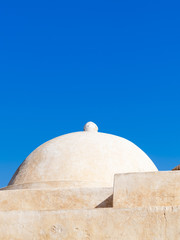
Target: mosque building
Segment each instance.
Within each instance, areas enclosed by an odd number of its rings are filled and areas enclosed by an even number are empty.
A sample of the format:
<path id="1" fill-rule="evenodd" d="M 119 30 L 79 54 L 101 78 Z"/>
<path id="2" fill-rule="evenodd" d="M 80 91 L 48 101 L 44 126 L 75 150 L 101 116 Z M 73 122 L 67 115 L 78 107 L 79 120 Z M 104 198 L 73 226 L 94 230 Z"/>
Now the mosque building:
<path id="1" fill-rule="evenodd" d="M 18 168 L 9 183 L 7 187 L 0 189 L 0 240 L 96 240 L 180 240 L 180 175 L 179 166 L 172 171 L 158 171 L 156 167 L 149 157 L 139 148 L 131 142 L 125 139 L 114 135 L 98 132 L 98 127 L 93 122 L 88 122 L 84 127 L 84 131 L 67 134 L 53 139 L 43 144 L 33 151 Z"/>

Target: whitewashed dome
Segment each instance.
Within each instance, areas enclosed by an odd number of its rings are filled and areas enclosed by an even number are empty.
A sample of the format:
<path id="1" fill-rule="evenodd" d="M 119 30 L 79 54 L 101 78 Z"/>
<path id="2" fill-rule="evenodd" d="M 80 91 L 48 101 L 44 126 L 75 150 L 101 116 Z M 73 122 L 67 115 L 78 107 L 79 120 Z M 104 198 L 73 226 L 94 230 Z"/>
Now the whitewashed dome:
<path id="1" fill-rule="evenodd" d="M 114 135 L 97 132 L 99 131 L 95 123 L 90 122 L 85 125 L 83 132 L 77 132 L 64 135 L 53 139 L 41 145 L 30 154 L 20 166 L 12 178 L 9 184 L 9 188 L 28 188 L 48 186 L 61 187 L 76 187 L 74 186 L 83 187 L 113 187 L 113 182 L 114 174 L 120 173 L 157 171 L 157 168 L 147 155 L 133 143 L 123 138 Z"/>

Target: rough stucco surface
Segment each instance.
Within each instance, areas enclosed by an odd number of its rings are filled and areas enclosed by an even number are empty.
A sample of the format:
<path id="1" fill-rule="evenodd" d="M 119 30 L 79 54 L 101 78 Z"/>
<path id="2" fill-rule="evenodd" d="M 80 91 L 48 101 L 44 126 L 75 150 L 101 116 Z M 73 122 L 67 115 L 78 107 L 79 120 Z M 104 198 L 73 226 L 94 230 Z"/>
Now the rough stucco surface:
<path id="1" fill-rule="evenodd" d="M 109 134 L 94 132 L 77 132 L 75 133 L 67 134 L 53 139 L 45 143 L 32 152 L 21 165 L 14 175 L 9 184 L 24 184 L 55 181 L 58 182 L 86 182 L 86 187 L 92 186 L 93 182 L 95 187 L 98 185 L 102 187 L 112 187 L 113 185 L 114 174 L 118 173 L 133 172 L 139 172 L 158 171 L 154 164 L 144 152 L 131 142 L 123 138 Z"/>
<path id="2" fill-rule="evenodd" d="M 114 187 L 113 202 L 113 207 L 120 208 L 148 207 L 153 206 L 175 206 L 180 205 L 180 171 L 167 171 L 165 172 L 157 172 L 143 173 L 139 173 L 119 174 L 115 175 Z"/>
<path id="3" fill-rule="evenodd" d="M 90 208 L 92 209 L 98 207 L 112 207 L 112 198 L 113 188 L 97 188 L 93 189 L 89 188 L 76 188 L 74 189 L 50 189 L 34 190 L 30 189 L 14 190 L 6 190 L 0 191 L 0 211 L 5 210 L 5 211 L 14 210 L 49 210 L 70 209 L 79 209 Z"/>
<path id="4" fill-rule="evenodd" d="M 118 209 L 105 209 L 83 210 L 40 211 L 0 211 L 0 239 L 7 240 L 13 239 L 14 240 L 52 240 L 56 239 L 61 240 L 119 240 L 180 240 L 180 207 L 156 207 L 154 208 L 147 208 L 125 209 L 124 210 Z"/>

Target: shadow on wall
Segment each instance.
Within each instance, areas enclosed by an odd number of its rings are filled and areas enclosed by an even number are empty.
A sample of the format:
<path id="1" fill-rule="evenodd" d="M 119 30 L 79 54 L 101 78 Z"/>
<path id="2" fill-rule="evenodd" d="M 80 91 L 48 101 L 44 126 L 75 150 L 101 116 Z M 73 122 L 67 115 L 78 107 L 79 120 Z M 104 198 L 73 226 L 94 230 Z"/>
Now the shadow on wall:
<path id="1" fill-rule="evenodd" d="M 113 195 L 110 196 L 101 203 L 94 208 L 112 208 L 113 206 Z"/>

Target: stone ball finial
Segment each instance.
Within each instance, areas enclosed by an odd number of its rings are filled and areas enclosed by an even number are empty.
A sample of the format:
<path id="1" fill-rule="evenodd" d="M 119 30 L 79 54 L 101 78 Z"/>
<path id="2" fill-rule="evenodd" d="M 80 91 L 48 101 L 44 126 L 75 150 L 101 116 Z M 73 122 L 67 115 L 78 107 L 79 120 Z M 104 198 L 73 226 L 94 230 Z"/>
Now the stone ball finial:
<path id="1" fill-rule="evenodd" d="M 87 122 L 89 123 L 86 123 L 84 127 L 84 131 L 93 132 L 97 132 L 98 130 L 98 128 L 96 124 L 92 122 Z"/>

